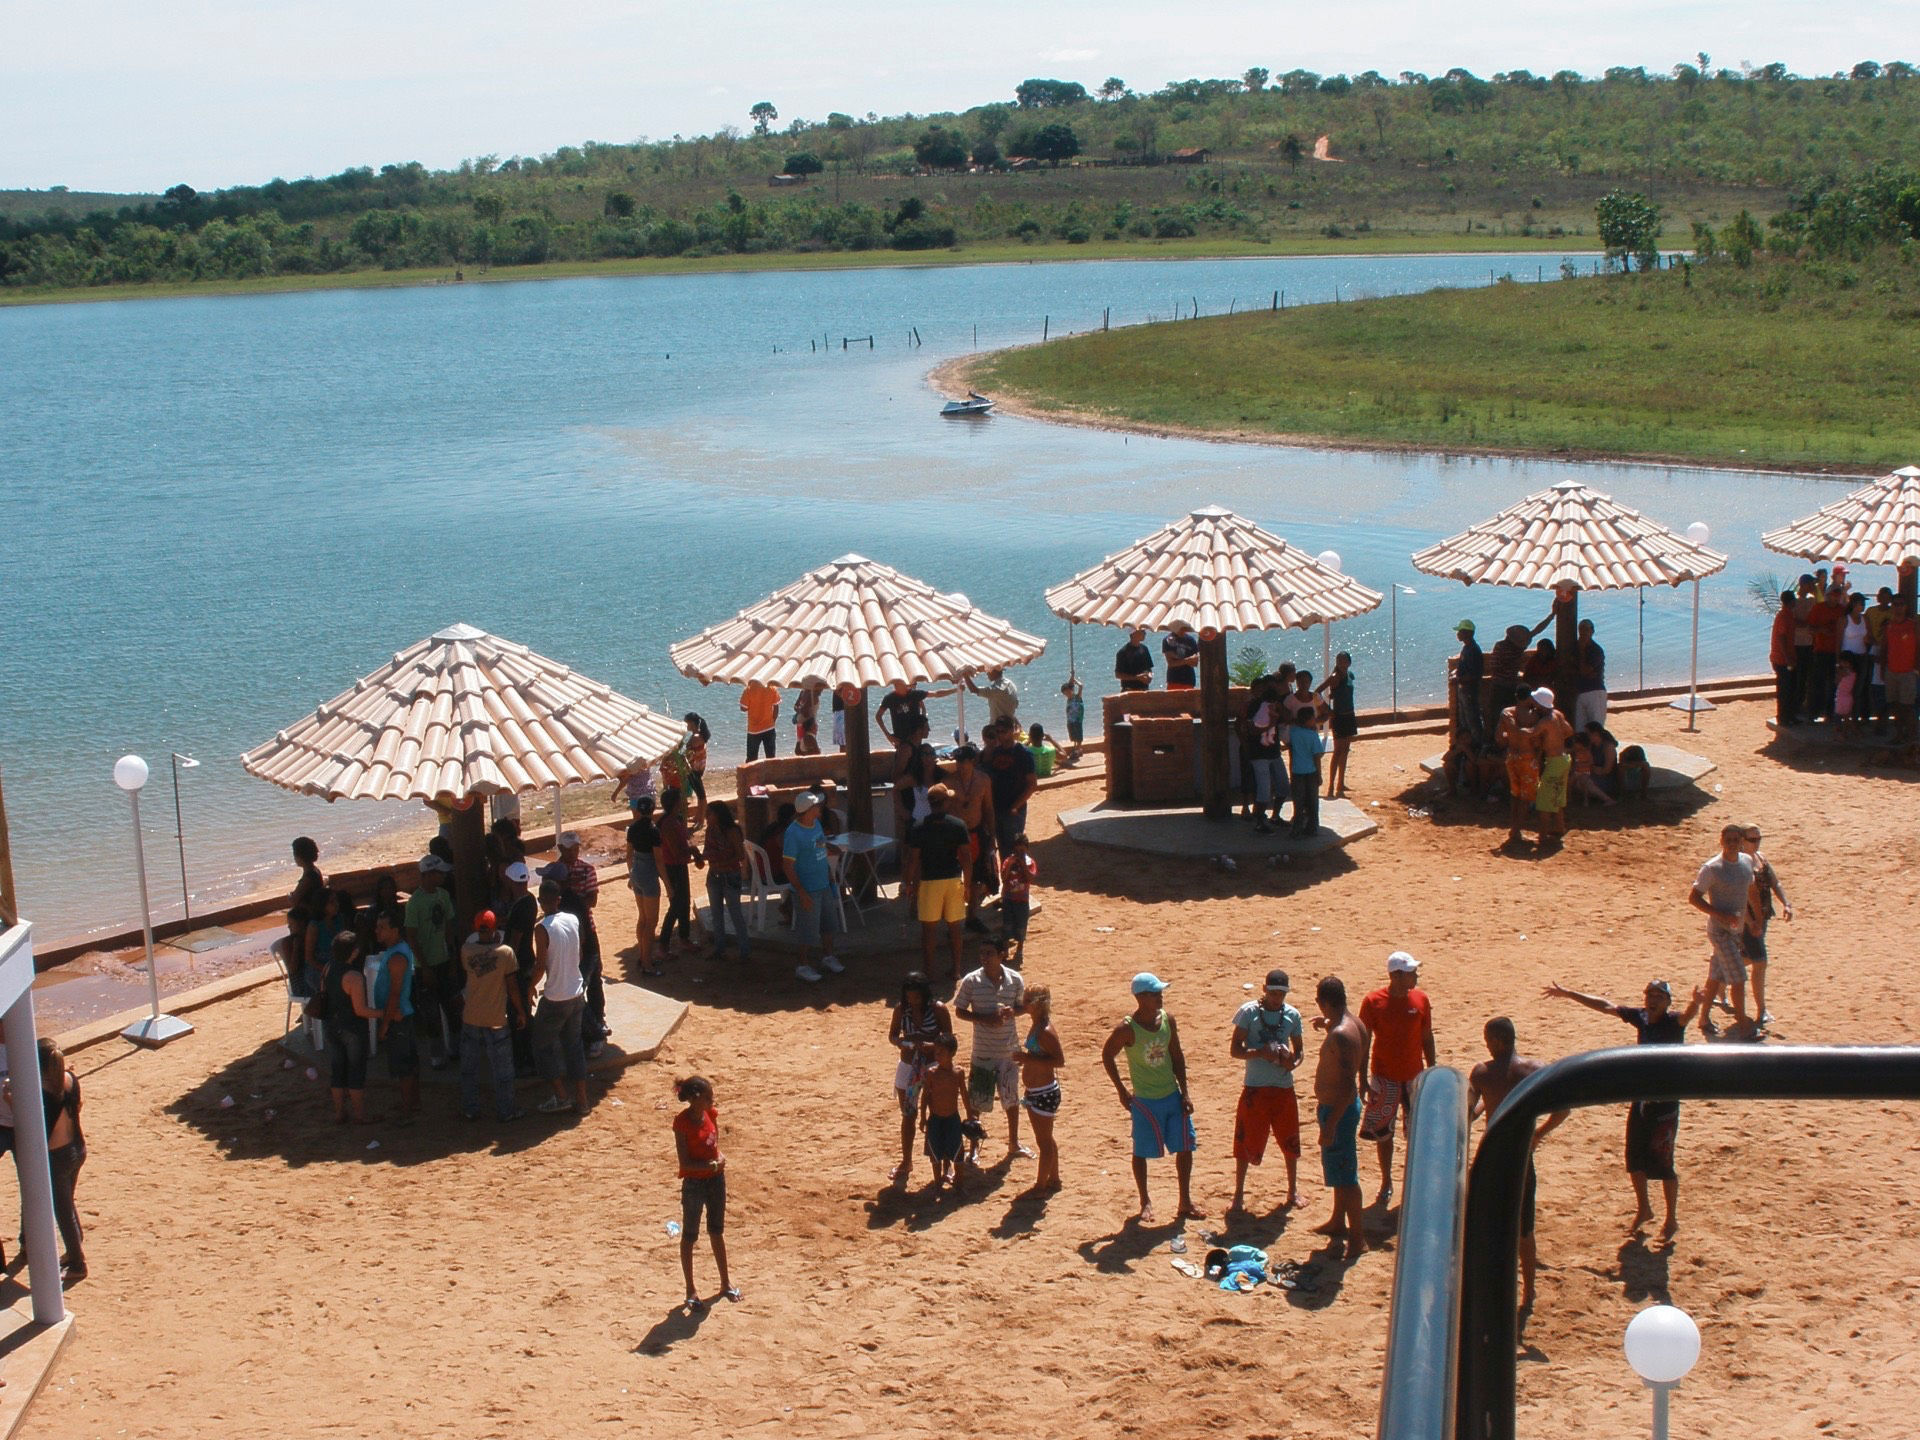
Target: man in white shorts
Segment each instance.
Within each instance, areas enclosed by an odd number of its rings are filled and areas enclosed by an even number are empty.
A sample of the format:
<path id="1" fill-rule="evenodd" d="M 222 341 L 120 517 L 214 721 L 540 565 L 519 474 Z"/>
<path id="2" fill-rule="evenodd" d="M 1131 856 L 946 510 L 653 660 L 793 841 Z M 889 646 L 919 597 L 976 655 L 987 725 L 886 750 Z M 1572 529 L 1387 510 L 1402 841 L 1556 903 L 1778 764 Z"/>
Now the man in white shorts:
<path id="1" fill-rule="evenodd" d="M 1720 853 L 1702 865 L 1687 902 L 1708 917 L 1708 934 L 1711 950 L 1710 971 L 1701 1013 L 1702 1034 L 1710 1037 L 1718 1033 L 1709 1013 L 1723 986 L 1731 989 L 1735 1018 L 1731 1039 L 1751 1039 L 1756 1028 L 1745 1012 L 1746 973 L 1743 936 L 1754 875 L 1753 859 L 1744 850 L 1745 826 L 1737 823 L 1723 827 Z"/>
<path id="2" fill-rule="evenodd" d="M 1019 1065 L 1013 1054 L 1017 1043 L 1016 1020 L 1024 1005 L 1024 982 L 1020 973 L 1005 967 L 1007 937 L 995 936 L 983 942 L 980 968 L 962 977 L 954 993 L 953 1014 L 973 1026 L 967 1097 L 968 1118 L 975 1121 L 998 1100 L 1008 1122 L 1009 1157 L 1031 1157 L 1032 1153 L 1019 1141 L 1020 1093 Z M 968 1160 L 977 1164 L 978 1140 L 969 1138 Z"/>

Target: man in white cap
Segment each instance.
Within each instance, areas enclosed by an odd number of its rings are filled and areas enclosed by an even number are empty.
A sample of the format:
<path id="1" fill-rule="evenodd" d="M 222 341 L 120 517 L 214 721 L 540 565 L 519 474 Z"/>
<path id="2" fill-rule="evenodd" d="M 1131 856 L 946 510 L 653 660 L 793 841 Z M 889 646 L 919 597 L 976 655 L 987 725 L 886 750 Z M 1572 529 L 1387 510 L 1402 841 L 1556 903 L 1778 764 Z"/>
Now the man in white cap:
<path id="1" fill-rule="evenodd" d="M 1110 1035 L 1103 1049 L 1102 1062 L 1132 1123 L 1132 1170 L 1140 1202 L 1139 1222 L 1144 1225 L 1156 1223 L 1148 1192 L 1147 1161 L 1171 1151 L 1175 1157 L 1180 1200 L 1175 1220 L 1206 1218 L 1191 1199 L 1191 1177 L 1195 1134 L 1191 1118 L 1193 1107 L 1183 1054 L 1175 1023 L 1163 1006 L 1167 982 L 1147 971 L 1132 977 L 1135 1010 Z M 1120 1079 L 1117 1062 L 1124 1051 L 1132 1089 Z"/>
<path id="2" fill-rule="evenodd" d="M 530 892 L 532 873 L 524 860 L 514 860 L 502 869 L 501 926 L 506 942 L 515 952 L 516 972 L 513 983 L 517 986 L 523 1013 L 531 1014 L 533 1005 L 532 980 L 536 959 L 534 932 L 540 917 L 538 902 Z M 513 1043 L 516 1072 L 531 1075 L 534 1066 L 530 1024 L 513 1030 Z"/>
<path id="3" fill-rule="evenodd" d="M 404 908 L 404 937 L 420 964 L 416 985 L 426 1003 L 423 1008 L 435 1018 L 429 1025 L 430 1064 L 436 1069 L 444 1068 L 450 1055 L 457 1055 L 460 1018 L 461 972 L 452 961 L 460 941 L 454 930 L 454 902 L 443 884 L 452 867 L 437 854 L 428 853 L 418 863 L 419 882 Z"/>
<path id="4" fill-rule="evenodd" d="M 1388 984 L 1366 996 L 1357 1015 L 1370 1040 L 1362 1061 L 1360 1078 L 1365 1104 L 1359 1136 L 1376 1141 L 1381 1177 L 1378 1203 L 1390 1203 L 1393 1193 L 1394 1132 L 1400 1111 L 1410 1112 L 1412 1084 L 1426 1068 L 1437 1064 L 1429 998 L 1417 985 L 1419 963 L 1408 951 L 1394 951 L 1387 960 Z"/>
<path id="5" fill-rule="evenodd" d="M 594 918 L 599 892 L 597 867 L 581 857 L 581 836 L 573 830 L 562 831 L 557 840 L 558 860 L 542 868 L 542 877 L 556 880 L 563 887 L 563 908 L 579 919 L 581 950 L 580 963 L 586 1001 L 583 1033 L 589 1058 L 597 1058 L 604 1048 L 605 1037 L 610 1033 L 605 1021 L 606 1008 L 601 947 Z"/>
<path id="6" fill-rule="evenodd" d="M 1531 699 L 1541 715 L 1534 728 L 1535 741 L 1540 757 L 1540 784 L 1536 792 L 1535 807 L 1540 844 L 1558 844 L 1566 829 L 1566 813 L 1571 783 L 1572 757 L 1569 742 L 1576 732 L 1564 714 L 1557 707 L 1552 689 L 1542 686 L 1532 692 Z"/>
<path id="7" fill-rule="evenodd" d="M 783 867 L 794 897 L 794 937 L 805 953 L 795 972 L 804 982 L 815 983 L 822 979 L 822 971 L 839 975 L 845 967 L 831 952 L 825 939 L 838 931 L 838 914 L 833 902 L 833 883 L 826 835 L 820 824 L 821 796 L 809 791 L 795 799 L 795 819 L 788 828 L 782 846 Z M 818 967 L 810 962 L 818 953 Z"/>

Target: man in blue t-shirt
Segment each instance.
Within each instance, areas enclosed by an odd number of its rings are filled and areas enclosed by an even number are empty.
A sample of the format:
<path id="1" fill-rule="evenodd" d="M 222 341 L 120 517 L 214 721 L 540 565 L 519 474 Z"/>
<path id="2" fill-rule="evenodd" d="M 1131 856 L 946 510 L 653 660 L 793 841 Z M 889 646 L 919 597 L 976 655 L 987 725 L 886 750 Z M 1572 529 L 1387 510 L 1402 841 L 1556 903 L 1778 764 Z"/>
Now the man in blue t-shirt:
<path id="1" fill-rule="evenodd" d="M 838 912 L 834 905 L 833 884 L 826 835 L 820 824 L 822 798 L 817 793 L 807 792 L 795 801 L 796 818 L 787 830 L 782 846 L 783 866 L 793 892 L 795 937 L 805 953 L 795 972 L 802 980 L 813 984 L 822 978 L 821 970 L 838 975 L 845 967 L 826 947 L 823 938 L 839 931 Z M 820 952 L 818 968 L 810 962 L 815 952 Z"/>
<path id="2" fill-rule="evenodd" d="M 1244 1084 L 1236 1115 L 1233 1148 L 1236 1165 L 1236 1186 L 1229 1214 L 1244 1212 L 1244 1190 L 1248 1166 L 1261 1164 L 1269 1134 L 1278 1143 L 1284 1157 L 1288 1183 L 1287 1210 L 1298 1207 L 1297 1168 L 1300 1151 L 1298 1111 L 1292 1072 L 1303 1056 L 1302 1015 L 1286 1001 L 1291 980 L 1284 970 L 1269 971 L 1260 1000 L 1244 1003 L 1234 1017 L 1229 1054 L 1245 1062 Z"/>
<path id="3" fill-rule="evenodd" d="M 1166 664 L 1166 688 L 1170 690 L 1188 690 L 1197 688 L 1197 659 L 1200 647 L 1199 640 L 1185 620 L 1176 620 L 1171 623 L 1170 632 L 1163 642 L 1162 649 Z"/>
<path id="4" fill-rule="evenodd" d="M 1032 752 L 1021 743 L 1017 722 L 1009 719 L 988 726 L 985 738 L 989 745 L 980 762 L 991 784 L 998 852 L 1003 855 L 1010 853 L 1016 836 L 1025 831 L 1028 799 L 1037 787 L 1037 771 Z"/>

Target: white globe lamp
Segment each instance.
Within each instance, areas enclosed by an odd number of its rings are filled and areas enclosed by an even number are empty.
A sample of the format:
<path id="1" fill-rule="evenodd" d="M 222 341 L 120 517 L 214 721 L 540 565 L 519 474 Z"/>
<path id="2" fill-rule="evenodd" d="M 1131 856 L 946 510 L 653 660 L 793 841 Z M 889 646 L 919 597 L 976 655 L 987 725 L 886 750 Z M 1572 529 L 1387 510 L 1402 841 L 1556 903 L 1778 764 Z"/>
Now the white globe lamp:
<path id="1" fill-rule="evenodd" d="M 1688 1313 L 1671 1305 L 1656 1305 L 1640 1311 L 1627 1326 L 1623 1345 L 1630 1366 L 1654 1393 L 1653 1440 L 1668 1440 L 1669 1392 L 1694 1368 L 1700 1353 L 1700 1332 Z"/>
<path id="2" fill-rule="evenodd" d="M 153 943 L 151 915 L 139 812 L 139 795 L 149 779 L 150 770 L 146 761 L 138 755 L 128 754 L 116 761 L 113 770 L 114 784 L 129 796 L 132 812 L 136 869 L 142 914 L 142 929 L 145 961 L 149 976 L 151 1009 L 149 1017 L 130 1026 L 122 1032 L 123 1038 L 153 1049 L 193 1030 L 187 1022 L 161 1012 Z"/>

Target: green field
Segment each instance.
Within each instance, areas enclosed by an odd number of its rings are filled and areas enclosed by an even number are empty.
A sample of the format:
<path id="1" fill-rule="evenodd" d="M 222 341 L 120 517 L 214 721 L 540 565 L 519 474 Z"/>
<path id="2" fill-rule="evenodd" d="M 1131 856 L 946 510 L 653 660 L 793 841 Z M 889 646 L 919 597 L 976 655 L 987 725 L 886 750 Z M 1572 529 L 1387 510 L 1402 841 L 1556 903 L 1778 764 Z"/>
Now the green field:
<path id="1" fill-rule="evenodd" d="M 1072 338 L 986 357 L 967 372 L 973 386 L 1041 412 L 1098 421 L 1378 446 L 1672 459 L 1741 465 L 1874 471 L 1920 461 L 1920 272 L 1890 256 L 1852 264 L 1766 261 L 1744 270 L 1723 261 L 1674 271 L 1458 291 L 1152 325 Z"/>

